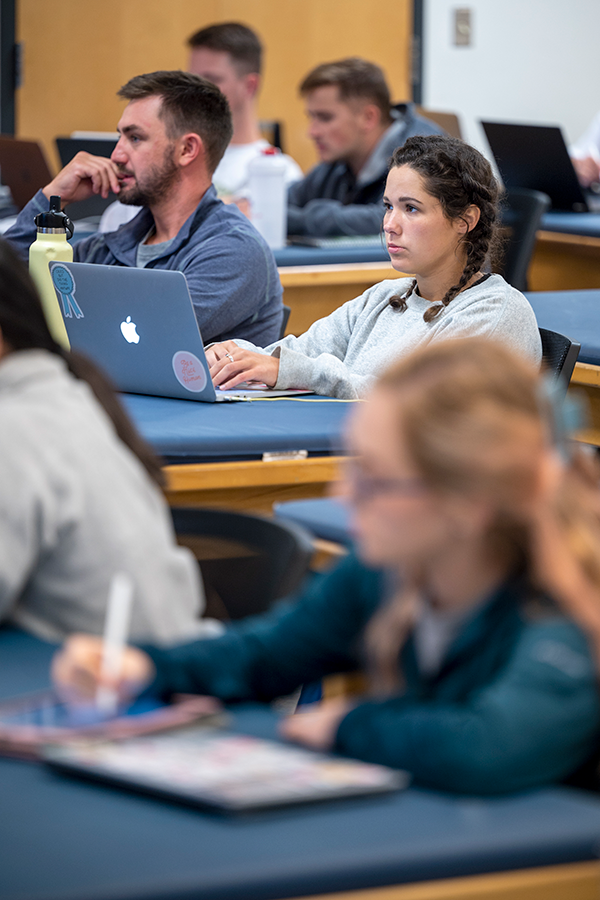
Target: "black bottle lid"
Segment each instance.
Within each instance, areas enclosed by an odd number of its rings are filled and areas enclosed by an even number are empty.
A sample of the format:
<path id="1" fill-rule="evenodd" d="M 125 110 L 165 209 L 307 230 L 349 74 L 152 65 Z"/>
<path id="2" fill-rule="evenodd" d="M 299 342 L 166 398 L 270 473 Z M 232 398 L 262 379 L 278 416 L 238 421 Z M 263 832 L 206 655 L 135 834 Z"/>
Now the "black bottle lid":
<path id="1" fill-rule="evenodd" d="M 61 210 L 61 196 L 53 195 L 50 199 L 49 211 L 40 213 L 33 219 L 38 229 L 64 229 L 70 239 L 73 234 L 73 225 L 66 213 Z"/>

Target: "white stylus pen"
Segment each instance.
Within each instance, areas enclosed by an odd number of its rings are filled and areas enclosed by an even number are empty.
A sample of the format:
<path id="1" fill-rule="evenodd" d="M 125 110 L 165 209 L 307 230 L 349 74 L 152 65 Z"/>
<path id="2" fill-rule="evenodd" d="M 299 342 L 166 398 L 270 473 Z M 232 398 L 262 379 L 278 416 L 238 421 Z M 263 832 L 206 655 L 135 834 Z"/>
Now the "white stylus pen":
<path id="1" fill-rule="evenodd" d="M 120 674 L 123 652 L 127 641 L 134 590 L 133 580 L 126 572 L 116 572 L 110 582 L 103 642 L 103 650 L 100 674 L 101 680 L 116 680 Z M 107 716 L 116 714 L 118 707 L 118 691 L 101 683 L 96 691 L 96 706 L 99 712 Z"/>

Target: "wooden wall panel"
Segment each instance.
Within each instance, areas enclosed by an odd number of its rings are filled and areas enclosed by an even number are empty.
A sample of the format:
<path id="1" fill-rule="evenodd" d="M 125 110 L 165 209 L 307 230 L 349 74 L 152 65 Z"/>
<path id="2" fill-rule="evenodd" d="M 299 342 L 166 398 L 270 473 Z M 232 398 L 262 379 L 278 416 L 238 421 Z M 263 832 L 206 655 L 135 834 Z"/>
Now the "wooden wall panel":
<path id="1" fill-rule="evenodd" d="M 409 54 L 412 0 L 399 0 L 390 7 L 376 7 L 362 0 L 170 0 L 104 0 L 100 5 L 86 0 L 64 0 L 54 5 L 42 0 L 18 0 L 17 34 L 24 47 L 23 83 L 17 94 L 17 135 L 43 140 L 50 159 L 55 163 L 53 137 L 76 130 L 114 130 L 123 104 L 114 96 L 117 89 L 133 75 L 162 68 L 185 68 L 187 60 L 186 38 L 196 29 L 217 21 L 239 20 L 258 30 L 266 49 L 264 80 L 260 101 L 260 116 L 284 121 L 287 148 L 305 170 L 316 161 L 311 142 L 306 138 L 303 106 L 297 95 L 297 85 L 305 73 L 317 63 L 356 54 L 377 62 L 385 69 L 395 100 L 407 99 L 409 92 Z"/>

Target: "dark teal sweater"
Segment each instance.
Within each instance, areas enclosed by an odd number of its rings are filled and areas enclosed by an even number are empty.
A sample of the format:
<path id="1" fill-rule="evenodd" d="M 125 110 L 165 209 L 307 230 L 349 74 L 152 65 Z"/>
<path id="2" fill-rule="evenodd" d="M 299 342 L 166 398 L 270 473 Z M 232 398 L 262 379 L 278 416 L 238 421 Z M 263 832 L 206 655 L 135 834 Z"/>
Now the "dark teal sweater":
<path id="1" fill-rule="evenodd" d="M 525 587 L 518 579 L 503 586 L 465 625 L 448 650 L 439 672 L 430 679 L 420 674 L 410 638 L 402 651 L 402 668 L 407 686 L 401 695 L 385 700 L 364 700 L 344 718 L 338 730 L 335 749 L 343 754 L 412 771 L 417 783 L 444 790 L 485 794 L 512 791 L 563 780 L 587 762 L 596 749 L 600 732 L 600 704 L 593 661 L 584 635 L 574 624 L 552 611 L 532 619 L 524 613 Z M 302 683 L 314 681 L 329 673 L 353 670 L 360 666 L 364 628 L 385 594 L 383 577 L 351 556 L 332 572 L 316 581 L 295 601 L 231 627 L 221 639 L 203 640 L 169 649 L 148 648 L 158 671 L 151 692 L 164 696 L 179 692 L 209 693 L 228 701 L 253 699 L 266 700 L 289 693 Z"/>

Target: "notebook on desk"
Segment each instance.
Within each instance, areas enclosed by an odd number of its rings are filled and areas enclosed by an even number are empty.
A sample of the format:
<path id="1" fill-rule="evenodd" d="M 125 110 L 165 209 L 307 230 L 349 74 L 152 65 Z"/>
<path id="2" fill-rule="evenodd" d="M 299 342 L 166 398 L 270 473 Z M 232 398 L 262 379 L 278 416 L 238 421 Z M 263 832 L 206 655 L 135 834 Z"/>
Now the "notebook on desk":
<path id="1" fill-rule="evenodd" d="M 600 197 L 592 191 L 584 191 L 580 185 L 561 131 L 560 127 L 481 121 L 482 126 L 506 188 L 528 188 L 546 193 L 551 199 L 552 209 L 579 212 L 600 211 Z"/>
<path id="2" fill-rule="evenodd" d="M 120 391 L 207 402 L 234 401 L 312 393 L 305 390 L 276 391 L 248 385 L 242 388 L 226 391 L 214 390 L 195 313 L 184 274 L 176 271 L 108 266 L 83 263 L 51 262 L 50 270 L 71 346 L 87 355 L 106 371 Z"/>

